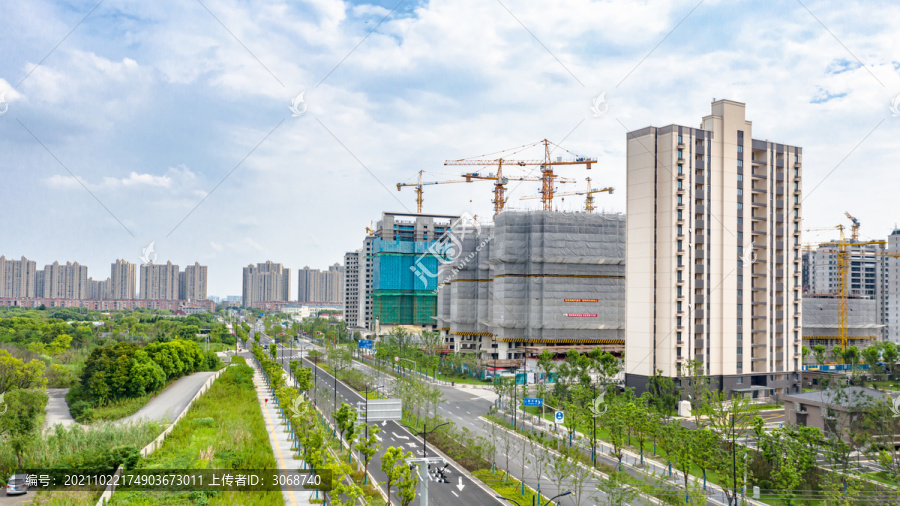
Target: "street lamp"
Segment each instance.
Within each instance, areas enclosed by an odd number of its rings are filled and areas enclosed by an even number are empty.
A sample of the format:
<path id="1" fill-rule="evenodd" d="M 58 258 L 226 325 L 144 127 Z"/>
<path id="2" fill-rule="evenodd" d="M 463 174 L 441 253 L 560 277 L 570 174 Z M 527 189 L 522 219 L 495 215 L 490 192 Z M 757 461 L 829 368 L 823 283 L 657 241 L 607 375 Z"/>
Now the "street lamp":
<path id="1" fill-rule="evenodd" d="M 566 496 L 572 494 L 572 492 L 570 491 L 566 491 L 548 500 L 548 502 L 544 504 L 544 506 L 548 506 L 550 504 L 555 500 L 561 497 Z"/>
<path id="2" fill-rule="evenodd" d="M 423 426 L 423 432 L 418 433 L 423 436 L 423 456 L 427 459 L 427 434 L 432 433 L 437 429 L 442 426 L 447 425 L 451 422 L 445 422 L 435 427 L 431 431 L 427 431 L 427 421 Z"/>
<path id="3" fill-rule="evenodd" d="M 500 495 L 495 495 L 496 498 L 505 500 L 517 506 L 522 506 L 518 502 L 514 500 Z"/>

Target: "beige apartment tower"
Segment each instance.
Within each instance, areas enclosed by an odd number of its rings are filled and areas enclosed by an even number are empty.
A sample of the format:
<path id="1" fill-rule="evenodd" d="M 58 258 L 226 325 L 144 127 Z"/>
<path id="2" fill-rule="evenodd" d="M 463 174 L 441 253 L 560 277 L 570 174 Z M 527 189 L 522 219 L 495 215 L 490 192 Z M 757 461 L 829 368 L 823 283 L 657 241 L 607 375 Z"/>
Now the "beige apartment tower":
<path id="1" fill-rule="evenodd" d="M 713 101 L 712 110 L 698 128 L 676 125 L 646 128 L 627 133 L 627 197 L 626 324 L 625 383 L 639 394 L 646 389 L 647 379 L 657 371 L 680 382 L 684 366 L 691 360 L 701 360 L 705 371 L 723 390 L 759 397 L 799 392 L 801 356 L 801 267 L 800 242 L 802 149 L 794 146 L 753 139 L 752 124 L 745 119 L 745 104 L 726 100 Z"/>
<path id="2" fill-rule="evenodd" d="M 110 281 L 108 289 L 110 299 L 134 299 L 136 290 L 136 265 L 121 259 L 117 259 L 115 263 L 111 264 L 111 272 Z"/>

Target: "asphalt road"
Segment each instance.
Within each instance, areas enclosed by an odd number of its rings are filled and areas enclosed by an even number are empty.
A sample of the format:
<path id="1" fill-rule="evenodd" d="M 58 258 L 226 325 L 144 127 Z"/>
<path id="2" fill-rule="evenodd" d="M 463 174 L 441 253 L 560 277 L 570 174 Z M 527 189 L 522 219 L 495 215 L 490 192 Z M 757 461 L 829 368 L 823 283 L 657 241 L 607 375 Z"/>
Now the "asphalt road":
<path id="1" fill-rule="evenodd" d="M 138 420 L 172 421 L 185 409 L 190 401 L 203 385 L 215 372 L 206 371 L 192 374 L 179 379 L 165 390 L 156 396 L 134 414 L 121 420 L 117 423 L 127 423 Z"/>
<path id="2" fill-rule="evenodd" d="M 436 506 L 458 506 L 462 504 L 470 506 L 493 506 L 506 503 L 499 500 L 481 486 L 487 488 L 483 483 L 476 483 L 452 464 L 444 470 L 448 483 L 429 481 L 429 504 Z M 382 431 L 378 434 L 382 450 L 370 461 L 368 468 L 385 492 L 386 475 L 381 471 L 381 456 L 387 447 L 396 446 L 419 457 L 424 457 L 422 438 L 416 436 L 397 422 L 392 421 L 378 424 Z M 345 402 L 353 407 L 359 402 L 364 401 L 364 397 L 342 383 L 337 381 L 337 403 Z M 318 389 L 324 388 L 334 396 L 334 377 L 316 367 L 314 379 Z M 279 352 L 285 354 L 284 361 L 285 372 L 289 372 L 288 364 L 290 360 L 299 358 L 301 350 L 280 348 Z M 260 343 L 267 345 L 274 341 L 261 333 Z M 438 451 L 428 446 L 428 456 L 436 456 Z M 392 492 L 392 502 L 399 502 L 399 498 Z M 312 347 L 309 343 L 304 343 L 305 348 Z M 307 359 L 307 366 L 314 366 Z"/>

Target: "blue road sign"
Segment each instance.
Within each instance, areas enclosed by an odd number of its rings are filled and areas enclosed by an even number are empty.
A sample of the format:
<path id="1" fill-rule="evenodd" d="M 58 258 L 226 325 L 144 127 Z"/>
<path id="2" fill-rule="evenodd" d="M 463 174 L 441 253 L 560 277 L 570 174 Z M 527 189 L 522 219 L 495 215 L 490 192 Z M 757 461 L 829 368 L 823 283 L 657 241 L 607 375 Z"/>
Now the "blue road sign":
<path id="1" fill-rule="evenodd" d="M 362 340 L 358 341 L 358 348 L 361 349 L 372 349 L 373 347 L 373 341 L 371 340 Z"/>
<path id="2" fill-rule="evenodd" d="M 542 407 L 543 403 L 543 399 L 541 398 L 525 398 L 524 401 L 524 406 L 527 407 Z"/>
<path id="3" fill-rule="evenodd" d="M 556 411 L 555 414 L 555 422 L 558 423 L 564 423 L 564 413 L 561 411 Z"/>
<path id="4" fill-rule="evenodd" d="M 264 315 L 264 313 L 259 313 L 259 317 L 263 317 Z"/>

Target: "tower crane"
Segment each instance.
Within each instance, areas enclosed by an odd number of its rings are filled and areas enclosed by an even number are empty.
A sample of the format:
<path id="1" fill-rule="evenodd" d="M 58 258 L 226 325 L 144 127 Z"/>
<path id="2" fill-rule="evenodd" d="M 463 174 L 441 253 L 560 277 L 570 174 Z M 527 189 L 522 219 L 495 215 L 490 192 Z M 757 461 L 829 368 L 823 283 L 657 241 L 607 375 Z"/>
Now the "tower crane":
<path id="1" fill-rule="evenodd" d="M 839 329 L 838 336 L 842 349 L 846 349 L 848 338 L 848 293 L 850 254 L 849 247 L 854 246 L 879 245 L 884 246 L 887 242 L 883 240 L 863 241 L 854 240 L 858 237 L 859 221 L 851 217 L 854 224 L 850 242 L 845 238 L 843 225 L 837 225 L 840 235 L 840 240 L 818 244 L 817 252 L 830 253 L 836 254 L 837 260 L 837 273 L 839 280 Z M 866 256 L 874 256 L 900 258 L 900 253 L 893 253 L 882 251 L 865 251 L 861 253 Z M 845 214 L 850 217 L 849 213 Z"/>
<path id="2" fill-rule="evenodd" d="M 424 170 L 419 171 L 418 181 L 415 183 L 397 183 L 396 185 L 399 192 L 404 187 L 415 187 L 417 208 L 417 213 L 421 214 L 423 206 L 423 186 L 428 185 L 432 185 L 456 183 L 472 182 L 465 179 L 461 180 L 428 181 L 424 182 L 422 180 Z"/>
<path id="3" fill-rule="evenodd" d="M 560 147 L 544 138 L 543 140 L 514 149 L 518 151 L 542 144 L 544 149 L 544 158 L 540 160 L 518 160 L 502 158 L 488 159 L 484 158 L 472 159 L 448 160 L 443 164 L 455 166 L 460 165 L 498 165 L 498 179 L 503 165 L 502 164 L 524 166 L 540 166 L 541 174 L 540 180 L 542 184 L 541 195 L 544 211 L 551 211 L 557 176 L 554 171 L 554 167 L 560 165 L 585 165 L 588 170 L 593 163 L 597 163 L 597 159 L 580 156 L 576 156 L 574 161 L 563 161 L 560 156 L 555 162 L 550 159 L 550 145 Z M 495 200 L 503 202 L 497 195 L 503 193 L 504 189 L 498 188 L 495 182 Z M 495 202 L 495 212 L 499 203 Z"/>
<path id="4" fill-rule="evenodd" d="M 614 187 L 601 188 L 591 188 L 591 178 L 586 178 L 587 184 L 586 190 L 561 193 L 555 194 L 560 197 L 578 195 L 586 195 L 585 204 L 585 211 L 591 213 L 595 210 L 593 194 L 604 192 L 614 193 Z M 521 197 L 520 200 L 533 199 L 541 198 L 540 194 L 536 195 L 530 195 Z"/>
<path id="5" fill-rule="evenodd" d="M 846 217 L 852 221 L 852 227 L 851 238 L 854 242 L 859 240 L 859 235 L 860 221 L 849 213 L 845 211 Z"/>
<path id="6" fill-rule="evenodd" d="M 542 177 L 521 176 L 523 177 L 507 177 L 503 176 L 502 170 L 504 159 L 498 159 L 498 170 L 497 174 L 490 173 L 486 175 L 476 172 L 466 173 L 462 175 L 467 181 L 478 180 L 494 180 L 494 197 L 492 201 L 494 205 L 494 214 L 497 215 L 504 209 L 507 199 L 505 196 L 506 186 L 509 181 L 542 181 Z M 573 183 L 576 181 L 566 178 L 557 178 L 558 183 Z"/>

